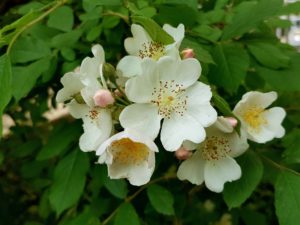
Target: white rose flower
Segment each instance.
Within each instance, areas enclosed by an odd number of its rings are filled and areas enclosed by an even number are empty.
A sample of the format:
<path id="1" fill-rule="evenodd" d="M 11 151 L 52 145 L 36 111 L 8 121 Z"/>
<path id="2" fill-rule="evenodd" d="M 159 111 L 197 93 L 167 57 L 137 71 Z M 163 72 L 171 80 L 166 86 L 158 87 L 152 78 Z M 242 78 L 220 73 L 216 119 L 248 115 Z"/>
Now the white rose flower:
<path id="1" fill-rule="evenodd" d="M 70 113 L 73 117 L 79 119 L 80 117 L 83 121 L 83 126 L 84 132 L 80 138 L 79 145 L 82 151 L 93 151 L 110 136 L 112 129 L 112 122 L 111 113 L 109 109 L 98 107 L 100 106 L 95 105 L 94 97 L 97 92 L 103 88 L 99 81 L 102 75 L 102 66 L 105 61 L 103 48 L 99 45 L 92 46 L 92 51 L 94 56 L 93 58 L 87 57 L 84 59 L 78 73 L 73 72 L 65 74 L 60 81 L 65 86 L 57 93 L 56 100 L 59 102 L 63 102 L 68 100 L 72 100 L 67 105 Z M 84 102 L 79 103 L 73 98 L 77 95 L 81 96 Z"/>
<path id="2" fill-rule="evenodd" d="M 241 168 L 233 158 L 239 156 L 247 150 L 248 146 L 246 137 L 242 132 L 240 137 L 233 129 L 229 122 L 224 117 L 218 117 L 217 122 L 207 129 L 207 136 L 204 142 L 199 145 L 193 155 L 182 163 L 181 164 L 178 170 L 177 175 L 180 180 L 187 180 L 192 183 L 198 185 L 202 184 L 204 182 L 208 189 L 215 192 L 220 192 L 223 190 L 225 182 L 230 182 L 239 179 L 241 176 Z"/>
<path id="3" fill-rule="evenodd" d="M 161 43 L 153 41 L 149 35 L 146 31 L 142 26 L 136 24 L 132 24 L 131 31 L 134 37 L 126 38 L 124 44 L 125 48 L 129 55 L 122 58 L 117 66 L 117 70 L 120 71 L 123 76 L 127 77 L 131 77 L 142 73 L 141 67 L 141 63 L 143 59 L 150 58 L 155 60 L 159 60 L 163 56 L 171 56 L 177 59 L 180 58 L 178 49 L 184 37 L 184 32 L 185 32 L 183 24 L 179 24 L 177 28 L 175 28 L 167 24 L 163 25 L 163 29 L 172 36 L 175 42 L 168 45 L 164 45 Z"/>
<path id="4" fill-rule="evenodd" d="M 286 114 L 285 110 L 280 107 L 274 107 L 267 109 L 266 108 L 272 104 L 277 98 L 277 93 L 273 92 L 263 93 L 255 91 L 251 91 L 243 95 L 242 99 L 238 102 L 233 111 L 236 116 L 240 119 L 241 123 L 241 128 L 245 130 L 247 134 L 248 139 L 254 141 L 258 143 L 264 143 L 273 139 L 274 138 L 280 138 L 284 136 L 285 130 L 281 124 Z"/>
<path id="5" fill-rule="evenodd" d="M 136 103 L 126 107 L 120 114 L 120 119 L 121 125 L 125 128 L 131 128 L 139 131 L 154 139 L 158 135 L 160 128 L 160 121 L 164 119 L 161 132 L 161 140 L 165 149 L 171 151 L 176 151 L 181 145 L 184 140 L 188 140 L 199 143 L 205 139 L 205 132 L 204 127 L 207 127 L 214 123 L 217 117 L 215 109 L 211 106 L 210 101 L 212 94 L 209 86 L 197 81 L 200 75 L 201 69 L 200 63 L 195 59 L 175 60 L 170 57 L 165 57 L 157 62 L 148 58 L 142 63 L 143 75 L 134 77 L 127 81 L 125 91 L 128 99 Z"/>
<path id="6" fill-rule="evenodd" d="M 96 153 L 99 157 L 99 163 L 106 163 L 108 167 L 108 174 L 110 178 L 114 179 L 127 178 L 132 185 L 139 186 L 148 183 L 153 173 L 155 166 L 155 152 L 158 152 L 158 149 L 154 142 L 149 137 L 143 136 L 139 133 L 132 130 L 126 129 L 125 131 L 118 133 L 111 137 L 102 144 L 98 149 Z"/>

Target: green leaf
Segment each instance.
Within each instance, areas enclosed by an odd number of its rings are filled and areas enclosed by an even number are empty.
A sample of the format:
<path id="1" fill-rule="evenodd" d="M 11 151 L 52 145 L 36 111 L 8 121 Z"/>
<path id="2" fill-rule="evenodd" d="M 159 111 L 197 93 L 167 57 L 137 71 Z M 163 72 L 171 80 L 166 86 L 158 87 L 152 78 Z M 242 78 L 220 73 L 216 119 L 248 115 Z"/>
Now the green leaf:
<path id="1" fill-rule="evenodd" d="M 223 8 L 227 5 L 229 0 L 217 0 L 215 3 L 214 9 L 219 9 Z"/>
<path id="2" fill-rule="evenodd" d="M 71 61 L 75 60 L 76 56 L 76 54 L 74 50 L 70 48 L 62 48 L 61 51 L 61 53 L 64 58 L 65 59 L 69 61 Z"/>
<path id="3" fill-rule="evenodd" d="M 265 67 L 259 66 L 257 64 L 256 68 L 259 74 L 274 90 L 281 91 L 290 91 L 288 92 L 296 91 L 300 91 L 300 84 L 299 86 L 300 80 L 300 57 L 299 53 L 294 53 L 290 55 L 289 55 L 291 60 L 289 68 L 285 69 L 277 70 L 273 70 Z"/>
<path id="4" fill-rule="evenodd" d="M 78 215 L 73 219 L 72 220 L 62 224 L 61 225 L 94 225 L 100 225 L 100 223 L 98 219 L 89 208 L 88 208 L 83 211 L 85 212 L 83 212 Z"/>
<path id="5" fill-rule="evenodd" d="M 225 15 L 226 15 L 224 10 L 222 9 L 216 9 L 211 11 L 205 12 L 200 12 L 197 20 L 200 24 L 205 25 L 209 25 L 219 23 L 223 23 L 223 22 Z"/>
<path id="6" fill-rule="evenodd" d="M 257 2 L 247 1 L 240 4 L 234 9 L 235 13 L 230 24 L 227 25 L 224 29 L 222 39 L 225 40 L 235 37 L 239 36 L 249 31 L 255 27 L 258 23 L 270 17 L 273 17 L 281 8 L 283 3 L 282 0 L 261 0 Z"/>
<path id="7" fill-rule="evenodd" d="M 87 40 L 89 41 L 93 41 L 97 39 L 100 35 L 103 29 L 102 30 L 102 26 L 100 23 L 100 25 L 93 27 L 87 34 Z"/>
<path id="8" fill-rule="evenodd" d="M 49 199 L 51 204 L 52 208 L 56 211 L 57 215 L 61 214 L 64 210 L 70 207 L 76 203 L 79 199 L 83 191 L 85 183 L 86 178 L 86 174 L 88 170 L 89 166 L 89 161 L 86 153 L 81 152 L 80 149 L 76 148 L 69 154 L 61 160 L 55 169 L 54 174 L 54 178 L 53 183 L 50 189 Z"/>
<path id="9" fill-rule="evenodd" d="M 286 148 L 284 152 L 283 151 L 283 156 L 285 160 L 285 162 L 290 163 L 300 163 L 300 129 L 296 129 L 286 135 L 283 139 L 283 146 Z"/>
<path id="10" fill-rule="evenodd" d="M 289 65 L 290 61 L 290 57 L 284 54 L 284 52 L 282 51 L 272 43 L 262 42 L 254 41 L 256 42 L 248 42 L 247 46 L 251 53 L 255 57 L 258 62 L 267 67 L 273 69 L 287 68 Z"/>
<path id="11" fill-rule="evenodd" d="M 10 43 L 12 38 L 14 37 L 17 32 L 27 24 L 29 23 L 38 17 L 42 13 L 39 11 L 30 11 L 30 12 L 20 18 L 12 23 L 3 27 L 0 31 L 0 47 L 1 47 Z"/>
<path id="12" fill-rule="evenodd" d="M 24 15 L 32 11 L 40 9 L 45 6 L 45 5 L 39 2 L 30 2 L 26 4 L 20 6 L 20 8 L 18 8 L 18 13 L 22 15 Z"/>
<path id="13" fill-rule="evenodd" d="M 186 48 L 190 48 L 194 50 L 195 56 L 200 62 L 207 63 L 214 63 L 214 61 L 209 51 L 205 50 L 200 44 L 193 40 L 192 39 L 184 38 L 182 42 L 181 47 L 182 50 Z"/>
<path id="14" fill-rule="evenodd" d="M 198 0 L 184 0 L 186 1 L 178 0 L 161 0 L 161 3 L 168 4 L 181 5 L 186 5 L 192 8 L 197 9 L 198 5 Z M 177 5 L 176 7 L 178 7 Z"/>
<path id="15" fill-rule="evenodd" d="M 142 25 L 147 32 L 149 34 L 153 41 L 159 42 L 166 45 L 174 42 L 174 39 L 165 31 L 153 20 L 149 18 L 141 16 L 133 16 L 131 17 L 134 24 L 135 23 Z"/>
<path id="16" fill-rule="evenodd" d="M 12 154 L 13 154 L 14 157 L 22 158 L 30 155 L 35 151 L 40 148 L 41 148 L 42 143 L 41 142 L 38 138 L 37 140 L 32 139 L 34 140 L 29 140 L 24 143 L 23 144 L 16 147 Z"/>
<path id="17" fill-rule="evenodd" d="M 85 11 L 89 11 L 93 9 L 97 6 L 118 6 L 122 5 L 122 0 L 84 0 L 82 1 L 83 3 L 83 9 L 84 7 Z"/>
<path id="18" fill-rule="evenodd" d="M 133 206 L 129 203 L 124 203 L 118 210 L 115 218 L 114 225 L 140 225 L 138 214 L 136 212 Z"/>
<path id="19" fill-rule="evenodd" d="M 223 87 L 230 93 L 235 92 L 246 76 L 247 71 L 249 64 L 249 57 L 247 53 L 240 44 L 230 43 L 227 44 L 224 43 L 216 45 L 212 52 L 213 57 L 217 65 L 212 65 L 208 78 L 211 82 L 219 86 Z"/>
<path id="20" fill-rule="evenodd" d="M 27 36 L 26 37 L 20 38 L 15 44 L 12 49 L 11 54 L 11 59 L 13 63 L 23 63 L 28 62 L 46 57 L 47 56 L 51 55 L 51 51 L 49 46 L 43 40 L 34 38 Z"/>
<path id="21" fill-rule="evenodd" d="M 156 211 L 162 214 L 167 215 L 174 215 L 174 199 L 172 193 L 163 187 L 155 184 L 153 184 L 147 188 L 147 194 L 151 204 Z"/>
<path id="22" fill-rule="evenodd" d="M 266 215 L 263 214 L 256 211 L 251 210 L 246 208 L 246 209 L 243 208 L 240 212 L 241 217 L 245 225 L 268 225 L 266 218 Z"/>
<path id="23" fill-rule="evenodd" d="M 118 198 L 123 199 L 127 196 L 128 191 L 127 186 L 127 182 L 126 184 L 125 180 L 115 180 L 108 178 L 105 179 L 104 185 L 109 192 L 113 195 Z"/>
<path id="24" fill-rule="evenodd" d="M 13 78 L 12 89 L 14 98 L 18 101 L 29 93 L 34 86 L 37 80 L 42 74 L 42 73 L 48 69 L 50 65 L 49 58 L 45 58 L 37 61 L 33 63 L 28 66 L 20 67 L 22 66 L 14 67 L 12 69 Z"/>
<path id="25" fill-rule="evenodd" d="M 72 30 L 72 29 L 74 22 L 74 18 L 73 11 L 70 7 L 66 6 L 63 6 L 57 9 L 49 15 L 49 18 L 47 22 L 47 26 L 58 29 L 59 30 L 67 32 Z"/>
<path id="26" fill-rule="evenodd" d="M 4 153 L 2 152 L 0 152 L 0 168 L 4 160 Z"/>
<path id="27" fill-rule="evenodd" d="M 249 150 L 249 151 L 237 159 L 237 161 L 240 166 L 242 170 L 242 177 L 238 180 L 230 183 L 226 183 L 224 188 L 223 195 L 225 201 L 227 205 L 231 208 L 240 206 L 243 203 L 249 198 L 259 183 L 262 177 L 263 173 L 263 165 L 259 157 L 255 154 Z"/>
<path id="28" fill-rule="evenodd" d="M 59 48 L 60 49 L 70 47 L 70 48 L 74 47 L 74 46 L 81 36 L 82 35 L 82 31 L 80 30 L 72 30 L 74 31 L 70 31 L 70 32 L 57 35 L 53 38 L 51 43 L 53 47 Z"/>
<path id="29" fill-rule="evenodd" d="M 212 26 L 206 25 L 201 25 L 194 28 L 193 29 L 193 33 L 194 31 L 196 35 L 206 40 L 212 41 L 213 42 L 217 41 L 220 37 L 222 33 L 222 31 L 220 29 L 211 27 Z"/>
<path id="30" fill-rule="evenodd" d="M 197 10 L 190 7 L 186 5 L 178 5 L 175 7 L 173 6 L 161 5 L 157 8 L 158 12 L 154 17 L 154 18 L 158 23 L 163 24 L 170 24 L 177 27 L 179 23 L 183 23 L 186 27 L 191 27 L 196 23 L 198 15 Z"/>
<path id="31" fill-rule="evenodd" d="M 67 150 L 71 145 L 73 143 L 78 141 L 79 134 L 80 134 L 82 129 L 78 123 L 69 124 L 63 123 L 64 124 L 59 124 L 59 126 L 55 127 L 51 133 L 48 140 L 38 154 L 36 158 L 38 160 L 45 160 L 54 157 L 58 155 L 65 150 Z"/>
<path id="32" fill-rule="evenodd" d="M 7 54 L 5 54 L 0 57 L 0 119 L 0 138 L 2 135 L 2 115 L 5 108 L 9 102 L 11 98 L 12 94 L 12 76 L 10 60 Z"/>
<path id="33" fill-rule="evenodd" d="M 281 15 L 296 14 L 300 14 L 300 2 L 290 2 L 292 3 L 288 2 L 290 3 L 284 5 L 278 14 Z"/>
<path id="34" fill-rule="evenodd" d="M 300 176 L 290 172 L 282 171 L 277 180 L 275 187 L 275 203 L 276 213 L 278 217 L 280 225 L 293 225 L 297 224 L 297 221 L 300 221 L 300 213 L 299 215 L 300 209 Z"/>

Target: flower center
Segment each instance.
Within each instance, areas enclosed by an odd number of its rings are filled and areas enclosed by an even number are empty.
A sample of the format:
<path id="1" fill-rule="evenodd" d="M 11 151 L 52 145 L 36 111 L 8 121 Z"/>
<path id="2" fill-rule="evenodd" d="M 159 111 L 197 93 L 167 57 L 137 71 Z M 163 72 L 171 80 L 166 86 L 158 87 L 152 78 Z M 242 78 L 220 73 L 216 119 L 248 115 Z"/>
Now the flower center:
<path id="1" fill-rule="evenodd" d="M 97 119 L 100 114 L 100 112 L 94 108 L 95 109 L 90 110 L 88 115 L 87 116 L 92 120 L 93 120 Z"/>
<path id="2" fill-rule="evenodd" d="M 177 84 L 176 85 L 174 80 L 170 81 L 160 81 L 160 83 L 159 88 L 154 88 L 152 95 L 155 99 L 151 101 L 153 103 L 157 105 L 159 110 L 158 111 L 159 115 L 163 116 L 165 118 L 170 118 L 171 113 L 174 112 L 182 116 L 184 115 L 184 113 L 187 109 L 186 104 L 187 106 L 187 100 L 188 96 L 184 95 L 185 91 L 186 90 L 182 89 L 182 85 Z"/>
<path id="3" fill-rule="evenodd" d="M 139 51 L 139 56 L 142 58 L 148 57 L 153 59 L 156 60 L 157 60 L 164 55 L 165 55 L 165 49 L 163 44 L 159 42 L 155 42 L 151 41 L 150 42 L 144 43 L 143 42 L 142 47 Z"/>
<path id="4" fill-rule="evenodd" d="M 218 160 L 226 157 L 227 155 L 231 150 L 229 146 L 229 142 L 227 138 L 218 136 L 211 136 L 206 138 L 202 152 L 203 158 L 206 160 Z"/>
<path id="5" fill-rule="evenodd" d="M 242 116 L 245 122 L 250 125 L 250 127 L 254 128 L 255 130 L 259 130 L 260 126 L 264 124 L 267 124 L 267 121 L 263 115 L 264 109 L 259 107 L 255 107 L 248 109 Z"/>
<path id="6" fill-rule="evenodd" d="M 124 138 L 113 142 L 112 143 L 110 147 L 111 154 L 112 152 L 114 162 L 120 164 L 131 165 L 133 164 L 138 165 L 143 162 L 147 160 L 149 155 L 149 151 L 148 147 L 144 144 L 143 143 L 135 142 L 128 138 Z"/>

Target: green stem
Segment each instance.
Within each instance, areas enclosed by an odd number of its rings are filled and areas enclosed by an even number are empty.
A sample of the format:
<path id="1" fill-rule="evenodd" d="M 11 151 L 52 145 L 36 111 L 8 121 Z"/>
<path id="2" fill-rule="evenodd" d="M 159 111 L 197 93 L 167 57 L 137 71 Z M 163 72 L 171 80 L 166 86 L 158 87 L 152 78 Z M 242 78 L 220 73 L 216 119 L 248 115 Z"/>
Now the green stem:
<path id="1" fill-rule="evenodd" d="M 67 0 L 58 0 L 56 4 L 41 15 L 35 19 L 33 20 L 29 23 L 25 25 L 17 32 L 16 33 L 12 38 L 12 39 L 9 44 L 6 52 L 8 53 L 6 54 L 10 54 L 12 47 L 15 42 L 20 35 L 26 30 L 43 19 L 52 12 L 59 7 L 63 5 L 69 1 Z"/>
<path id="2" fill-rule="evenodd" d="M 119 17 L 124 20 L 126 24 L 130 25 L 129 18 L 128 16 L 123 15 L 123 14 L 112 11 L 110 11 L 110 10 L 102 14 L 102 16 L 115 16 Z"/>
<path id="3" fill-rule="evenodd" d="M 166 181 L 170 179 L 173 179 L 177 177 L 176 175 L 166 175 L 168 176 L 164 176 L 154 179 L 145 185 L 143 186 L 134 193 L 131 195 L 125 198 L 123 203 L 120 204 L 105 220 L 100 224 L 105 225 L 114 217 L 114 216 L 122 205 L 123 204 L 126 202 L 130 202 L 135 198 L 144 190 L 149 186 L 152 184 L 157 183 L 161 181 Z"/>

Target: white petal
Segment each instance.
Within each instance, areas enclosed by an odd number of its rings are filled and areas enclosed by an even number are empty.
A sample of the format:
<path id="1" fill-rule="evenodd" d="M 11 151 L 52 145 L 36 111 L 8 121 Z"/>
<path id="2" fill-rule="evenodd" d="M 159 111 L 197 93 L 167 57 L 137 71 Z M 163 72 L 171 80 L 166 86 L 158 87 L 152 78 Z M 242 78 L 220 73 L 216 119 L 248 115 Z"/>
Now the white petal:
<path id="1" fill-rule="evenodd" d="M 195 143 L 199 143 L 204 140 L 206 135 L 203 126 L 194 118 L 188 114 L 184 114 L 184 116 L 177 115 L 176 113 L 173 113 L 170 118 L 171 119 L 166 118 L 164 119 L 161 132 L 161 141 L 165 149 L 169 151 L 176 151 L 182 144 L 184 140 L 189 140 Z"/>
<path id="2" fill-rule="evenodd" d="M 70 73 L 66 73 L 61 79 L 61 83 L 62 83 L 64 87 L 57 93 L 56 100 L 58 102 L 63 102 L 71 99 L 73 95 L 79 93 L 80 91 L 84 86 L 81 81 L 81 80 L 80 76 L 82 75 L 72 72 L 68 72 Z"/>
<path id="3" fill-rule="evenodd" d="M 202 159 L 200 154 L 196 151 L 192 156 L 183 162 L 181 164 L 177 172 L 177 177 L 181 180 L 187 180 L 193 184 L 199 185 L 203 183 L 204 179 L 204 165 L 205 161 Z"/>
<path id="4" fill-rule="evenodd" d="M 128 175 L 128 179 L 131 185 L 140 186 L 145 184 L 149 182 L 154 170 L 154 168 L 155 162 L 153 166 L 150 166 L 146 163 L 144 163 L 131 169 Z M 154 153 L 150 153 L 151 154 L 154 158 Z"/>
<path id="5" fill-rule="evenodd" d="M 158 61 L 158 65 L 160 80 L 165 81 L 170 81 L 174 80 L 176 84 L 178 84 L 182 85 L 182 88 L 186 88 L 190 86 L 196 82 L 200 76 L 201 72 L 201 66 L 198 60 L 191 58 L 179 61 L 167 56 L 164 57 L 163 57 Z"/>
<path id="6" fill-rule="evenodd" d="M 206 161 L 204 171 L 204 175 L 205 183 L 208 189 L 215 192 L 222 192 L 224 187 L 224 183 L 226 182 L 230 182 L 239 179 L 241 176 L 241 169 L 234 159 L 233 159 L 229 157 L 216 161 Z"/>
<path id="7" fill-rule="evenodd" d="M 121 72 L 122 76 L 127 77 L 131 77 L 142 74 L 142 70 L 141 66 L 142 60 L 140 57 L 128 55 L 128 56 L 123 57 L 119 62 L 116 69 Z"/>
<path id="8" fill-rule="evenodd" d="M 71 115 L 75 118 L 77 119 L 82 118 L 86 115 L 87 115 L 90 109 L 86 104 L 80 104 L 78 103 L 74 100 L 71 101 L 71 102 L 67 104 L 68 110 Z"/>
<path id="9" fill-rule="evenodd" d="M 139 186 L 148 183 L 153 173 L 154 169 L 154 167 L 149 167 L 147 163 L 145 162 L 139 165 L 130 165 L 118 164 L 114 163 L 110 165 L 108 165 L 108 174 L 110 178 L 114 179 L 127 178 L 131 185 Z"/>
<path id="10" fill-rule="evenodd" d="M 143 71 L 143 75 L 141 76 L 137 76 L 130 79 L 126 82 L 125 91 L 128 98 L 130 100 L 137 103 L 150 103 L 153 98 L 153 97 L 154 88 L 158 86 L 159 82 L 158 77 L 155 60 L 147 59 L 143 61 L 142 65 Z"/>
<path id="11" fill-rule="evenodd" d="M 122 127 L 132 129 L 142 133 L 142 134 L 146 135 L 152 139 L 156 138 L 158 134 L 160 127 L 160 122 L 161 118 L 158 113 L 158 109 L 155 105 L 149 104 L 134 104 L 127 106 L 121 113 L 119 118 L 122 126 Z"/>
<path id="12" fill-rule="evenodd" d="M 88 86 L 86 87 L 81 90 L 81 95 L 86 104 L 90 107 L 94 107 L 95 105 L 94 100 L 93 98 L 95 94 L 98 90 L 102 89 L 102 88 L 98 82 L 97 82 L 92 86 Z"/>
<path id="13" fill-rule="evenodd" d="M 196 82 L 190 87 L 186 90 L 186 94 L 188 97 L 188 102 L 190 105 L 193 104 L 204 104 L 209 103 L 212 97 L 211 87 L 201 82 Z"/>
<path id="14" fill-rule="evenodd" d="M 152 41 L 150 37 L 143 27 L 140 27 L 142 26 L 136 24 L 132 24 L 131 27 L 131 31 L 134 37 L 126 38 L 124 44 L 126 51 L 131 55 L 139 56 L 139 51 L 142 47 L 143 42 L 144 43 L 149 43 L 147 42 Z"/>
<path id="15" fill-rule="evenodd" d="M 247 142 L 247 136 L 244 130 L 242 128 L 240 131 L 240 136 L 238 135 L 236 131 L 234 131 L 230 134 L 223 134 L 228 137 L 229 142 L 229 146 L 231 150 L 228 155 L 234 158 L 239 156 L 243 154 L 249 147 L 248 143 Z"/>
<path id="16" fill-rule="evenodd" d="M 248 139 L 258 143 L 265 143 L 273 139 L 274 137 L 274 133 L 273 131 L 268 129 L 264 126 L 262 126 L 258 129 L 260 130 L 252 129 L 251 127 L 247 127 Z"/>
<path id="17" fill-rule="evenodd" d="M 169 45 L 165 47 L 165 56 L 168 56 L 178 61 L 182 60 L 181 59 L 179 51 L 176 47 L 175 45 Z M 162 58 L 161 56 L 160 60 Z"/>
<path id="18" fill-rule="evenodd" d="M 188 96 L 187 103 L 187 112 L 185 112 L 194 118 L 194 119 L 204 127 L 207 127 L 211 125 L 216 121 L 217 117 L 217 113 L 215 109 L 210 105 L 211 92 L 209 87 L 199 82 L 196 82 L 195 84 L 190 87 L 186 90 L 186 95 Z"/>
<path id="19" fill-rule="evenodd" d="M 92 86 L 96 83 L 98 83 L 97 77 L 98 78 L 100 78 L 100 67 L 101 63 L 95 58 L 86 57 L 82 62 L 80 69 L 80 73 L 82 74 L 82 82 L 87 86 Z"/>
<path id="20" fill-rule="evenodd" d="M 111 133 L 112 129 L 112 120 L 111 115 L 109 111 L 104 109 L 100 109 L 99 112 L 98 118 L 93 120 L 87 115 L 88 116 L 83 117 L 83 126 L 84 132 L 80 138 L 79 143 L 79 145 L 82 151 L 93 151 L 97 149 L 104 141 L 108 139 Z"/>
<path id="21" fill-rule="evenodd" d="M 185 29 L 183 24 L 180 24 L 176 27 L 178 28 L 173 27 L 168 24 L 164 24 L 163 29 L 170 35 L 174 38 L 176 45 L 176 46 L 178 49 L 184 37 Z"/>
<path id="22" fill-rule="evenodd" d="M 99 65 L 101 62 L 101 64 L 105 62 L 105 54 L 102 46 L 98 44 L 94 45 L 92 48 L 92 52 L 95 58 L 97 58 Z"/>
<path id="23" fill-rule="evenodd" d="M 274 107 L 265 111 L 264 114 L 265 117 L 268 121 L 266 128 L 274 132 L 274 137 L 279 138 L 283 137 L 285 133 L 285 129 L 283 128 L 281 124 L 286 115 L 286 113 L 284 109 L 280 107 Z"/>

